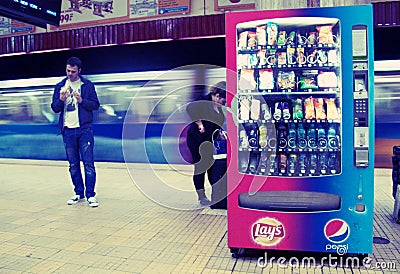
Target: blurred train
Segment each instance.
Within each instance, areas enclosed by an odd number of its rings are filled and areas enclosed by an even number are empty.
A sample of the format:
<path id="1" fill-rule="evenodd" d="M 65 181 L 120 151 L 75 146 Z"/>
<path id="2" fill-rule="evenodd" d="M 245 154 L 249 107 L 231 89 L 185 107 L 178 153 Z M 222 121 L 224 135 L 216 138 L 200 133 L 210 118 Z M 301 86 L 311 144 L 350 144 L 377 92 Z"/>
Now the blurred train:
<path id="1" fill-rule="evenodd" d="M 86 76 L 95 84 L 102 107 L 96 112 L 93 128 L 95 136 L 95 161 L 169 163 L 187 163 L 191 161 L 185 142 L 185 130 L 190 122 L 185 110 L 187 104 L 200 94 L 206 93 L 210 86 L 226 78 L 225 68 L 206 65 L 196 65 L 165 71 L 153 71 L 92 75 Z M 50 106 L 54 85 L 63 78 L 57 77 L 0 81 L 0 158 L 11 158 L 65 160 L 65 154 L 59 130 L 57 126 L 58 115 L 52 112 Z M 375 112 L 376 116 L 375 153 L 375 167 L 391 168 L 392 147 L 400 144 L 400 60 L 396 61 L 375 61 Z"/>
<path id="2" fill-rule="evenodd" d="M 101 106 L 99 110 L 94 112 L 93 130 L 95 137 L 95 160 L 98 161 L 152 163 L 187 163 L 191 161 L 190 154 L 186 146 L 185 132 L 190 121 L 186 113 L 186 104 L 201 94 L 208 92 L 210 86 L 225 79 L 225 68 L 209 65 L 190 65 L 166 71 L 152 71 L 90 75 L 85 76 L 95 84 Z M 66 159 L 60 131 L 57 125 L 59 116 L 52 111 L 50 106 L 55 85 L 65 76 L 54 77 L 0 81 L 0 158 L 38 159 L 61 160 Z"/>

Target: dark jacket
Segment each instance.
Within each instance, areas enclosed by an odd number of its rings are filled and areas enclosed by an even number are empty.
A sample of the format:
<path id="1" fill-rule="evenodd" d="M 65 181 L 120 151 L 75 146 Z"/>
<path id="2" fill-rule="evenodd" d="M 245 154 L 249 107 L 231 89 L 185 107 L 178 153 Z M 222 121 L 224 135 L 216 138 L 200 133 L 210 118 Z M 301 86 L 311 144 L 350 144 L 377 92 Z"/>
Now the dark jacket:
<path id="1" fill-rule="evenodd" d="M 195 136 L 202 136 L 202 141 L 212 141 L 212 135 L 216 129 L 220 129 L 224 123 L 225 119 L 222 109 L 222 107 L 219 107 L 219 114 L 213 108 L 213 104 L 211 94 L 210 94 L 199 97 L 196 101 L 190 103 L 187 107 L 187 112 L 190 117 L 192 122 L 188 130 L 188 137 Z M 199 132 L 198 125 L 194 122 L 201 119 L 205 130 L 204 134 Z"/>
<path id="2" fill-rule="evenodd" d="M 81 128 L 87 128 L 92 125 L 93 117 L 93 110 L 97 110 L 100 105 L 94 85 L 91 81 L 80 75 L 79 76 L 82 83 L 81 88 L 81 92 L 82 102 L 78 105 L 78 109 L 79 123 Z M 67 78 L 66 76 L 62 81 L 58 83 L 55 87 L 52 99 L 51 108 L 56 113 L 60 113 L 58 125 L 62 131 L 64 122 L 64 102 L 60 100 L 60 92 L 61 88 L 65 85 Z"/>

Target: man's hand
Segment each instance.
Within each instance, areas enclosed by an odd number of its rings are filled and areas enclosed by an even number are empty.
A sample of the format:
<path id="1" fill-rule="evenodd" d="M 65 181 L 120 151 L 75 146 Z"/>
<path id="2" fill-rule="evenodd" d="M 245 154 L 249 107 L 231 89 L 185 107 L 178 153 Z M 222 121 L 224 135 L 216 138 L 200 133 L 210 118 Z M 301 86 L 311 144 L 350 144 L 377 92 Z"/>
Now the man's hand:
<path id="1" fill-rule="evenodd" d="M 60 92 L 60 100 L 65 102 L 66 100 L 70 95 L 70 87 L 68 86 L 66 86 L 62 88 Z"/>
<path id="2" fill-rule="evenodd" d="M 77 92 L 73 92 L 73 94 L 72 95 L 76 98 L 78 103 L 81 103 L 82 102 L 82 98 L 81 95 Z"/>

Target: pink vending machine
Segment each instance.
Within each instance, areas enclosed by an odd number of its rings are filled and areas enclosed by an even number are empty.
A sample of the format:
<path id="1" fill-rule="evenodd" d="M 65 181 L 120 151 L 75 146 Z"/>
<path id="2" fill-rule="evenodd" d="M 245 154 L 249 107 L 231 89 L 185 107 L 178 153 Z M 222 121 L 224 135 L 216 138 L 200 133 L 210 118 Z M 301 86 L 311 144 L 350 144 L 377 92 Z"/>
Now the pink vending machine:
<path id="1" fill-rule="evenodd" d="M 362 254 L 372 253 L 374 163 L 373 44 L 372 5 L 228 13 L 226 17 L 226 32 L 228 105 L 233 111 L 226 116 L 230 143 L 228 161 L 228 245 L 234 255 L 241 249 L 265 249 L 284 250 Z"/>

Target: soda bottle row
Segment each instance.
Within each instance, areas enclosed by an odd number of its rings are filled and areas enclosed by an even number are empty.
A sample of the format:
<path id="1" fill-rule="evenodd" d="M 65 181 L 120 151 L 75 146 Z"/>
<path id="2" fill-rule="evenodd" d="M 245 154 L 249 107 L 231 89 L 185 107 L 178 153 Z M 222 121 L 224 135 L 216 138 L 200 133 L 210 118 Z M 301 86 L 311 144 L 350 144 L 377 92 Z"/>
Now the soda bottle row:
<path id="1" fill-rule="evenodd" d="M 293 153 L 244 152 L 239 153 L 239 171 L 242 173 L 258 175 L 297 176 L 317 176 L 334 175 L 340 173 L 340 152 L 335 151 L 333 152 L 315 152 Z"/>
<path id="2" fill-rule="evenodd" d="M 294 120 L 300 120 L 304 119 L 309 120 L 339 120 L 340 116 L 340 111 L 336 103 L 336 98 L 312 98 L 314 97 L 291 99 L 293 100 L 271 101 L 267 102 L 250 96 L 240 96 L 239 100 L 238 119 L 241 121 L 256 120 L 269 120 L 273 119 L 276 121 L 293 119 Z M 271 110 L 270 105 L 274 105 Z"/>
<path id="3" fill-rule="evenodd" d="M 315 150 L 336 150 L 340 149 L 341 143 L 340 144 L 339 123 L 321 123 L 317 122 L 313 123 L 285 123 L 282 121 L 279 123 L 260 123 L 260 126 L 257 122 L 249 123 L 245 123 L 241 124 L 239 132 L 239 151 L 276 150 Z"/>

